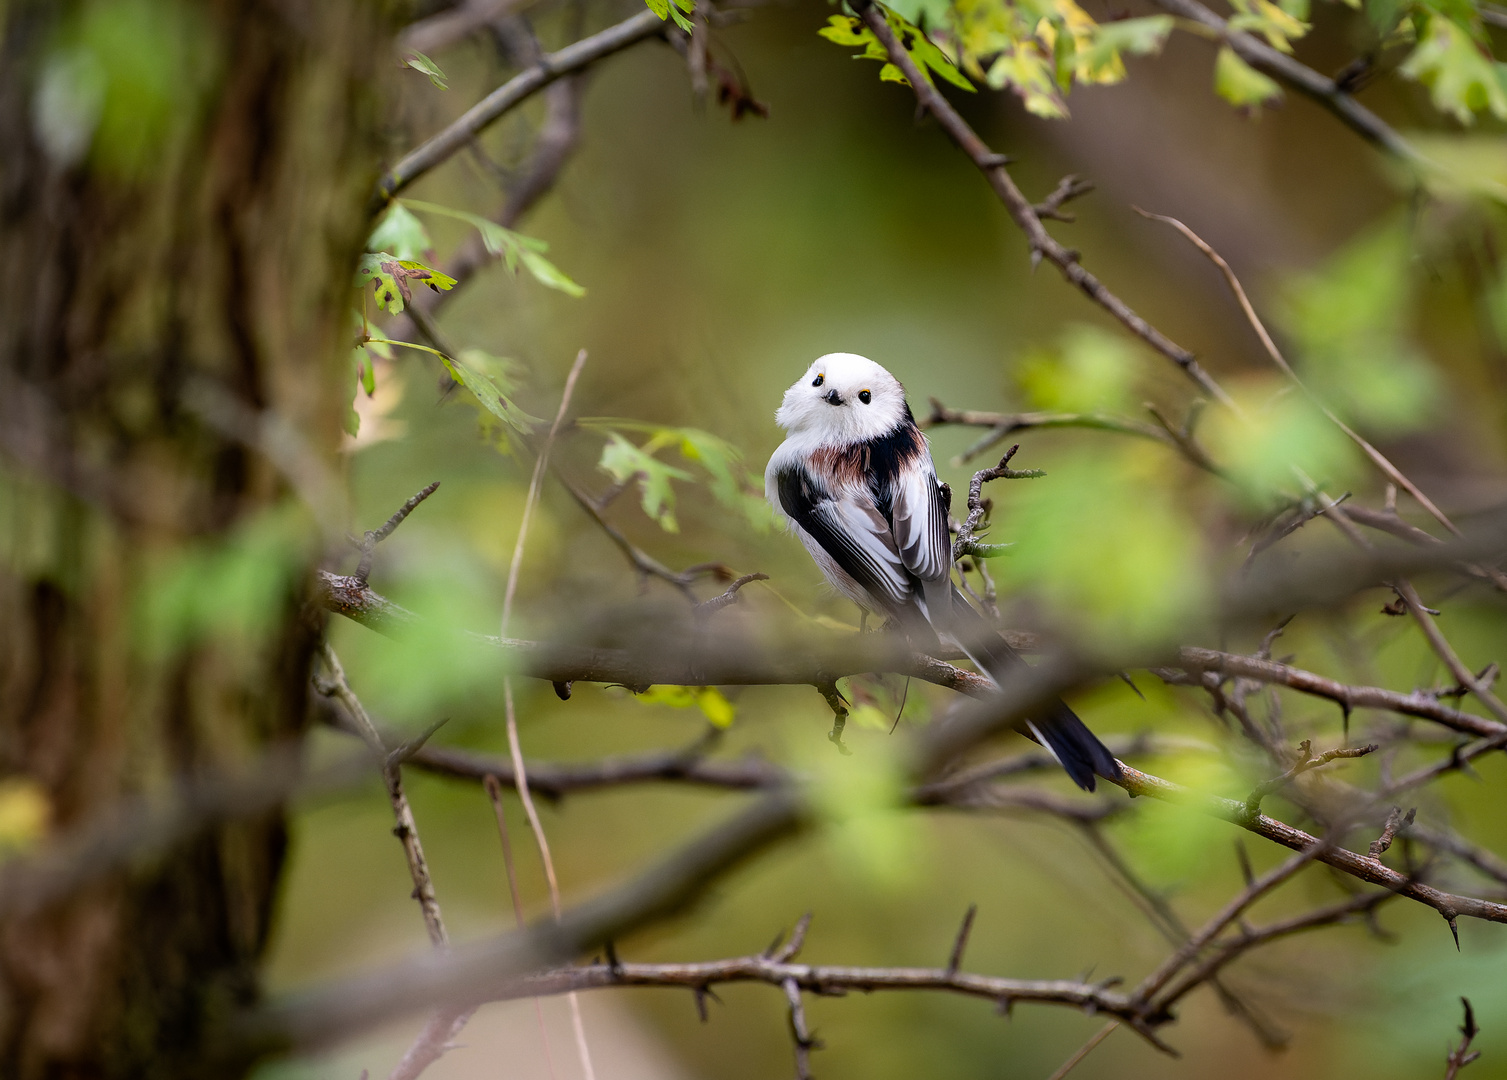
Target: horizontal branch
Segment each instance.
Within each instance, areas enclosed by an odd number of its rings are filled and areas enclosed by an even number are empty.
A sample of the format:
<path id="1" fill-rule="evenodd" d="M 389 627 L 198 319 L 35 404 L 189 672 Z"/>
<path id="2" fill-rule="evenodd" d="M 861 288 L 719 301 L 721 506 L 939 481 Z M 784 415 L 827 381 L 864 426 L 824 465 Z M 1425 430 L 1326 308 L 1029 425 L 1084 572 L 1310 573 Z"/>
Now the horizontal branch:
<path id="1" fill-rule="evenodd" d="M 795 963 L 758 955 L 732 959 L 680 964 L 595 964 L 559 969 L 519 978 L 504 991 L 508 999 L 611 987 L 681 987 L 701 992 L 718 983 L 759 982 L 777 986 L 792 980 L 801 990 L 831 997 L 854 991 L 943 991 L 988 999 L 1005 1011 L 1017 1003 L 1056 1004 L 1119 1017 L 1134 1024 L 1139 1022 L 1126 996 L 1109 988 L 1115 980 L 1093 983 L 1068 980 L 1024 980 L 995 977 L 937 968 L 889 967 L 856 967 Z"/>
<path id="2" fill-rule="evenodd" d="M 1507 735 L 1507 725 L 1451 707 L 1418 690 L 1407 694 L 1375 687 L 1347 685 L 1307 671 L 1269 660 L 1199 648 L 1185 647 L 1179 650 L 1180 665 L 1190 671 L 1206 671 L 1283 686 L 1336 702 L 1347 712 L 1355 708 L 1372 708 L 1433 721 L 1456 731 L 1484 737 Z"/>
<path id="3" fill-rule="evenodd" d="M 1103 413 L 1070 413 L 1037 411 L 1033 412 L 1005 413 L 950 408 L 935 398 L 930 398 L 931 411 L 922 426 L 953 425 L 988 428 L 990 432 L 983 440 L 967 449 L 959 458 L 967 461 L 1017 431 L 1036 429 L 1067 428 L 1085 428 L 1108 431 L 1152 440 L 1175 446 L 1169 434 L 1159 426 Z"/>
<path id="4" fill-rule="evenodd" d="M 373 212 L 380 210 L 394 195 L 462 149 L 483 130 L 530 96 L 565 75 L 575 72 L 640 41 L 663 32 L 666 23 L 647 9 L 615 25 L 546 56 L 483 98 L 443 130 L 405 156 L 379 181 L 373 200 Z"/>
<path id="5" fill-rule="evenodd" d="M 992 683 L 977 674 L 909 649 L 890 635 L 823 635 L 820 639 L 778 648 L 750 648 L 750 641 L 729 639 L 722 643 L 715 635 L 699 632 L 678 642 L 659 641 L 652 647 L 630 650 L 468 635 L 468 641 L 501 649 L 524 675 L 557 683 L 586 682 L 617 684 L 639 690 L 655 684 L 702 685 L 824 684 L 849 675 L 872 672 L 891 672 L 918 678 L 973 696 L 987 695 Z M 322 607 L 397 639 L 424 626 L 422 618 L 381 596 L 356 578 L 319 571 L 316 596 Z"/>
<path id="6" fill-rule="evenodd" d="M 584 763 L 528 762 L 526 768 L 529 785 L 535 794 L 558 799 L 568 794 L 647 782 L 674 782 L 731 790 L 751 790 L 775 787 L 789 781 L 789 774 L 776 764 L 756 758 L 731 761 L 706 760 L 695 749 L 616 757 Z M 439 775 L 480 782 L 490 775 L 509 788 L 514 782 L 510 760 L 446 747 L 425 746 L 414 755 L 408 764 Z"/>

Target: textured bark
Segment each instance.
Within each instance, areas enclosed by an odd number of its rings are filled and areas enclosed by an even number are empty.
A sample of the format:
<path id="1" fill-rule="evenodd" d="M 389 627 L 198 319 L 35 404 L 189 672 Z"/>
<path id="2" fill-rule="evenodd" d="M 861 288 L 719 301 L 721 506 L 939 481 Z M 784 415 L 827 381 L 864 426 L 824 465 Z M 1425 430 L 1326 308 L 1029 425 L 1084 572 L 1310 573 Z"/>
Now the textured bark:
<path id="1" fill-rule="evenodd" d="M 0 783 L 45 795 L 53 836 L 93 821 L 130 799 L 161 796 L 179 776 L 241 767 L 272 742 L 299 734 L 313 635 L 297 599 L 321 547 L 307 514 L 295 527 L 303 542 L 260 630 L 202 634 L 158 650 L 141 636 L 143 601 L 171 567 L 293 504 L 287 483 L 266 459 L 199 417 L 185 388 L 206 382 L 247 409 L 274 412 L 300 432 L 310 455 L 331 469 L 348 394 L 351 273 L 366 225 L 363 210 L 376 175 L 374 75 L 385 52 L 382 4 L 356 0 L 144 0 L 129 6 L 142 20 L 163 19 L 190 47 L 166 122 L 141 121 L 145 153 L 111 157 L 108 103 L 87 153 L 71 161 L 45 138 L 36 102 L 49 58 L 99 3 L 15 0 L 0 10 L 0 258 L 9 269 L 0 297 Z M 208 1063 L 207 1034 L 229 1010 L 253 999 L 286 845 L 282 814 L 212 829 L 45 910 L 0 924 L 0 1075 L 10 1079 L 238 1076 L 245 1063 Z"/>

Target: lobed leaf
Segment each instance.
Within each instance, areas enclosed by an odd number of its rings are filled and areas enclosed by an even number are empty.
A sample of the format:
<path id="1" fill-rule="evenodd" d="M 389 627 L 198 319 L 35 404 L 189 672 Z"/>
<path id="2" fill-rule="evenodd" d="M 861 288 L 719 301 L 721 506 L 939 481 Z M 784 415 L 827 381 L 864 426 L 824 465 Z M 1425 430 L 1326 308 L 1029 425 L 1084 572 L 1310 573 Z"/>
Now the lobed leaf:
<path id="1" fill-rule="evenodd" d="M 1487 50 L 1474 40 L 1470 31 L 1453 19 L 1430 14 L 1421 42 L 1398 70 L 1405 76 L 1417 80 L 1429 88 L 1433 107 L 1467 125 L 1473 123 L 1476 112 L 1489 112 L 1499 119 L 1507 119 L 1507 66 L 1495 61 Z"/>
<path id="2" fill-rule="evenodd" d="M 1220 96 L 1233 105 L 1256 112 L 1263 105 L 1273 103 L 1282 97 L 1281 87 L 1272 79 L 1251 67 L 1228 46 L 1224 46 L 1217 53 L 1215 69 L 1215 90 Z"/>
<path id="3" fill-rule="evenodd" d="M 610 432 L 598 465 L 620 484 L 636 480 L 639 487 L 643 511 L 668 532 L 678 532 L 678 524 L 674 515 L 675 496 L 671 480 L 692 480 L 691 475 L 655 458 L 652 452 L 634 445 L 616 431 Z"/>

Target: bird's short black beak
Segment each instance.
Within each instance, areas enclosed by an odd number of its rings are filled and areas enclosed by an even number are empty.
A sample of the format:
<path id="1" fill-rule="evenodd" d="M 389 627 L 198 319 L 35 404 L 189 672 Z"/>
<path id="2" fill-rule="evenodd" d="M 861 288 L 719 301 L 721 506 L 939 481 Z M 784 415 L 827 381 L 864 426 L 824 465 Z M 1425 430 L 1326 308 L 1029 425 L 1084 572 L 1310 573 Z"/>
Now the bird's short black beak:
<path id="1" fill-rule="evenodd" d="M 839 394 L 835 389 L 830 389 L 824 396 L 824 400 L 831 405 L 837 406 L 843 403 L 842 399 Z"/>

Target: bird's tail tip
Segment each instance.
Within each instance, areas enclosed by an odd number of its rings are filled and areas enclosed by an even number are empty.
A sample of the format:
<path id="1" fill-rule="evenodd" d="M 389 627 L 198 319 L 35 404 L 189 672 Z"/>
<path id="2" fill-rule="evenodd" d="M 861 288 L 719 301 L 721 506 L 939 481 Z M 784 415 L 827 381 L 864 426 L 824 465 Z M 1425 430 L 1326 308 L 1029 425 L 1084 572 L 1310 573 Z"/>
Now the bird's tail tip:
<path id="1" fill-rule="evenodd" d="M 1101 777 L 1112 782 L 1118 781 L 1121 776 L 1120 764 L 1108 749 L 1066 705 L 1061 705 L 1040 723 L 1032 722 L 1030 726 L 1040 741 L 1054 756 L 1077 786 L 1088 792 L 1096 791 L 1096 779 Z"/>

